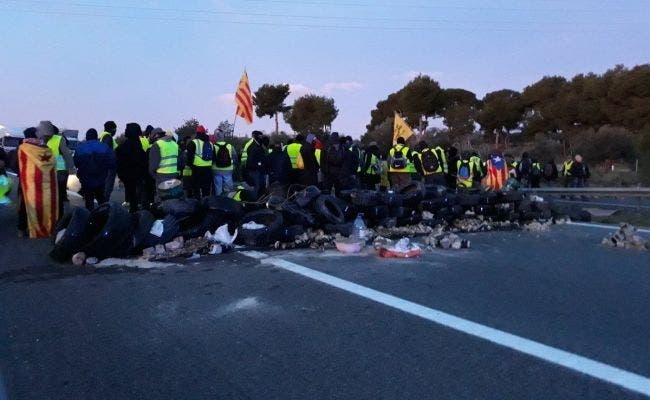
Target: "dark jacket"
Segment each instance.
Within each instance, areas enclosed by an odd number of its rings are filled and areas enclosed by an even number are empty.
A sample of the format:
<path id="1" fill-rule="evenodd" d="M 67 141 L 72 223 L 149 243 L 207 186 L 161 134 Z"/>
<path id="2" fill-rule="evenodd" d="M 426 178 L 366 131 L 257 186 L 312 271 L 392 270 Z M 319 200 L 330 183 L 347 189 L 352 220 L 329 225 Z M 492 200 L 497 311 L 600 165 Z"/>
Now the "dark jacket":
<path id="1" fill-rule="evenodd" d="M 324 175 L 335 177 L 341 176 L 344 168 L 347 150 L 345 150 L 344 145 L 337 142 L 329 143 L 321 155 L 321 163 Z"/>
<path id="2" fill-rule="evenodd" d="M 578 162 L 574 160 L 570 169 L 570 175 L 572 178 L 576 178 L 585 179 L 589 178 L 589 170 L 587 166 L 584 162 Z"/>
<path id="3" fill-rule="evenodd" d="M 265 149 L 260 143 L 254 140 L 248 148 L 247 152 L 246 171 L 257 171 L 264 172 L 266 164 L 267 151 Z"/>
<path id="4" fill-rule="evenodd" d="M 318 182 L 318 175 L 319 165 L 317 160 L 315 156 L 315 149 L 311 143 L 303 143 L 300 152 L 304 164 L 304 168 L 301 173 L 299 180 L 302 185 L 316 185 Z"/>
<path id="5" fill-rule="evenodd" d="M 289 156 L 279 147 L 272 150 L 272 152 L 268 155 L 266 165 L 269 176 L 269 184 L 277 182 L 283 185 L 289 184 L 289 175 L 292 170 L 291 162 Z"/>
<path id="6" fill-rule="evenodd" d="M 127 124 L 125 135 L 126 140 L 115 149 L 115 153 L 117 164 L 117 175 L 121 181 L 143 180 L 148 174 L 147 156 L 142 147 L 139 137 L 140 128 L 138 124 Z"/>
<path id="7" fill-rule="evenodd" d="M 114 153 L 107 145 L 97 140 L 87 140 L 79 144 L 74 155 L 74 164 L 77 169 L 77 176 L 83 188 L 94 189 L 104 187 L 108 175 L 108 171 L 116 169 L 116 161 Z"/>

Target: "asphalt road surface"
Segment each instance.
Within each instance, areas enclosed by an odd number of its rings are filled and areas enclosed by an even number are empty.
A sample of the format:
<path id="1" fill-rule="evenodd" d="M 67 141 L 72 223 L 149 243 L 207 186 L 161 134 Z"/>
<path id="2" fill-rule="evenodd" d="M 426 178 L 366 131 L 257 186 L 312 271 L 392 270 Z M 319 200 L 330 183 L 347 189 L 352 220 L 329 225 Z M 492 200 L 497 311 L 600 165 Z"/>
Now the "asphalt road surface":
<path id="1" fill-rule="evenodd" d="M 632 391 L 616 383 L 616 374 L 599 378 L 559 365 L 550 353 L 550 361 L 481 338 L 481 332 L 468 333 L 368 298 L 379 292 L 389 300 L 437 311 L 587 359 L 604 364 L 606 372 L 623 370 L 643 385 L 650 376 L 650 259 L 648 252 L 623 251 L 599 246 L 606 229 L 560 225 L 545 233 L 510 232 L 466 235 L 473 242 L 470 250 L 432 252 L 417 260 L 384 260 L 373 255 L 343 256 L 333 251 L 305 251 L 268 252 L 261 260 L 239 253 L 208 257 L 180 266 L 157 269 L 73 269 L 54 264 L 45 256 L 50 243 L 15 238 L 13 213 L 0 209 L 2 251 L 0 262 L 0 399 L 529 399 L 642 399 L 644 391 Z M 324 280 L 289 271 L 284 265 L 304 268 Z M 331 282 L 348 282 L 351 290 L 343 290 Z"/>

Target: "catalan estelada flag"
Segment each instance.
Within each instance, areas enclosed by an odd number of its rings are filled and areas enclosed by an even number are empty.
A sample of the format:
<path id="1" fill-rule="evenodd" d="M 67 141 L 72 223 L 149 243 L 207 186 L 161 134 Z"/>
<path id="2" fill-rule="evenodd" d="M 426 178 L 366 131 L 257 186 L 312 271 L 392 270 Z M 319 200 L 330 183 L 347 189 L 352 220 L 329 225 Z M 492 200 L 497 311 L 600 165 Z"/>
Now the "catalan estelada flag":
<path id="1" fill-rule="evenodd" d="M 412 134 L 413 136 L 413 131 L 397 112 L 395 112 L 394 119 L 394 129 L 393 144 L 397 143 L 397 137 L 403 137 L 406 141 Z"/>
<path id="2" fill-rule="evenodd" d="M 244 71 L 240 80 L 237 90 L 235 94 L 235 99 L 237 107 L 236 110 L 236 115 L 242 117 L 248 124 L 252 124 L 253 120 L 253 100 L 248 77 L 246 71 Z"/>
<path id="3" fill-rule="evenodd" d="M 486 175 L 483 179 L 482 185 L 489 190 L 499 190 L 503 188 L 508 177 L 508 168 L 504 158 L 498 155 L 495 155 L 488 159 L 486 163 Z"/>
<path id="4" fill-rule="evenodd" d="M 18 157 L 20 176 L 20 182 L 22 194 L 25 204 L 28 228 L 30 238 L 45 238 L 50 236 L 53 232 L 59 216 L 58 195 L 56 169 L 56 161 L 48 147 L 28 142 L 25 142 L 18 147 Z"/>

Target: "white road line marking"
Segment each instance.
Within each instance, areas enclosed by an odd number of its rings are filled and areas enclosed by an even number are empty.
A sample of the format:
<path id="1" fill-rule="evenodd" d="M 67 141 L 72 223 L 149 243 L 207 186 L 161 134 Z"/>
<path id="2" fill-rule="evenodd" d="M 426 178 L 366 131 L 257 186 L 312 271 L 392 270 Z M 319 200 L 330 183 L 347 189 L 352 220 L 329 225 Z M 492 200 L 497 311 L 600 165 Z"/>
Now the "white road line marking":
<path id="1" fill-rule="evenodd" d="M 268 257 L 268 255 L 264 253 L 257 251 L 242 251 L 241 254 L 242 254 L 255 259 L 264 259 Z"/>
<path id="2" fill-rule="evenodd" d="M 575 354 L 496 329 L 427 307 L 363 286 L 281 259 L 269 257 L 264 262 L 342 290 L 436 323 L 444 326 L 491 342 L 549 362 L 590 376 L 601 380 L 645 395 L 650 396 L 650 378 L 646 377 Z M 255 252 L 258 257 L 263 253 Z"/>
<path id="3" fill-rule="evenodd" d="M 620 227 L 617 225 L 602 224 L 594 223 L 572 222 L 568 222 L 565 224 L 570 225 L 580 226 L 587 227 L 597 228 L 608 229 L 617 229 Z M 650 233 L 650 229 L 637 228 L 637 231 L 643 233 Z"/>

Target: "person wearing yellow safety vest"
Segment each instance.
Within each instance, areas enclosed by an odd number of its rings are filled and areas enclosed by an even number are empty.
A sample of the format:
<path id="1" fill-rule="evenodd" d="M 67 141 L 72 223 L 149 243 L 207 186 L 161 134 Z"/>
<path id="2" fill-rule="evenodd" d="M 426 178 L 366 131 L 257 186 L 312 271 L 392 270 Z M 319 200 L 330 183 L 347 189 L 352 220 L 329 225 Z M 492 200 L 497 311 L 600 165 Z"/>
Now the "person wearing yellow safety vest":
<path id="1" fill-rule="evenodd" d="M 166 136 L 162 129 L 158 128 L 153 130 L 151 135 L 154 140 L 149 150 L 148 170 L 150 175 L 155 181 L 156 186 L 165 181 L 178 178 L 179 166 L 179 148 L 177 143 L 170 136 Z"/>
<path id="2" fill-rule="evenodd" d="M 474 187 L 475 168 L 476 164 L 469 159 L 471 158 L 466 155 L 457 161 L 457 189 L 466 189 Z"/>
<path id="3" fill-rule="evenodd" d="M 376 142 L 371 142 L 365 150 L 363 159 L 361 162 L 361 181 L 365 188 L 369 190 L 378 190 L 381 178 L 382 168 L 382 161 L 380 158 L 379 149 Z"/>
<path id="4" fill-rule="evenodd" d="M 415 154 L 414 159 L 414 164 L 424 183 L 432 185 L 446 186 L 446 182 L 444 173 L 443 164 L 439 157 L 438 152 L 428 146 L 428 144 L 424 141 L 418 142 L 418 150 Z"/>
<path id="5" fill-rule="evenodd" d="M 564 187 L 569 187 L 571 180 L 571 171 L 573 164 L 573 158 L 568 158 L 570 159 L 565 160 L 562 167 L 561 172 L 563 180 L 563 183 Z"/>
<path id="6" fill-rule="evenodd" d="M 192 170 L 192 188 L 194 197 L 198 199 L 209 196 L 213 185 L 212 168 L 214 153 L 214 149 L 208 138 L 205 127 L 199 125 L 196 129 L 196 138 L 188 143 L 188 162 Z"/>
<path id="7" fill-rule="evenodd" d="M 411 183 L 411 176 L 408 167 L 409 162 L 412 162 L 412 154 L 410 149 L 406 146 L 404 137 L 398 137 L 395 145 L 390 149 L 388 154 L 389 176 L 392 188 L 398 190 Z"/>
<path id="8" fill-rule="evenodd" d="M 469 161 L 474 164 L 474 187 L 480 187 L 480 183 L 485 175 L 485 167 L 483 162 L 477 151 L 473 151 L 470 156 Z"/>
<path id="9" fill-rule="evenodd" d="M 152 144 L 152 142 L 156 140 L 158 135 L 159 135 L 159 132 L 153 133 L 154 129 L 151 125 L 147 125 L 147 126 L 140 137 L 140 142 L 144 151 L 147 152 L 150 148 Z"/>
<path id="10" fill-rule="evenodd" d="M 3 149 L 0 149 L 0 154 L 3 157 L 0 157 L 0 206 L 6 206 L 11 204 L 11 201 L 8 195 L 11 191 L 13 183 L 12 179 L 9 178 L 6 173 L 6 166 L 7 157 Z"/>
<path id="11" fill-rule="evenodd" d="M 71 152 L 67 145 L 67 141 L 59 132 L 58 128 L 49 121 L 41 121 L 38 127 L 39 134 L 43 137 L 44 142 L 51 151 L 55 159 L 59 200 L 59 217 L 63 216 L 64 206 L 64 202 L 68 202 L 67 193 L 67 182 L 69 174 L 74 174 L 74 163 Z"/>
<path id="12" fill-rule="evenodd" d="M 225 192 L 231 191 L 234 187 L 233 176 L 234 167 L 238 161 L 237 153 L 233 145 L 225 141 L 225 136 L 223 132 L 219 131 L 215 132 L 216 142 L 214 148 L 215 154 L 212 169 L 213 167 L 213 178 L 215 193 L 218 196 Z"/>
<path id="13" fill-rule="evenodd" d="M 297 184 L 299 180 L 300 176 L 300 170 L 304 168 L 300 151 L 302 147 L 304 139 L 304 136 L 300 134 L 297 134 L 293 142 L 289 143 L 285 148 L 285 151 L 289 157 L 292 167 L 291 173 L 289 179 L 290 184 Z"/>
<path id="14" fill-rule="evenodd" d="M 108 121 L 104 123 L 104 131 L 100 133 L 99 137 L 99 141 L 105 144 L 113 151 L 116 149 L 117 145 L 116 141 L 114 139 L 117 129 L 117 124 L 113 121 Z M 106 179 L 104 197 L 106 201 L 110 201 L 111 195 L 113 191 L 115 185 L 116 175 L 116 170 L 114 169 L 108 171 L 107 177 Z"/>

